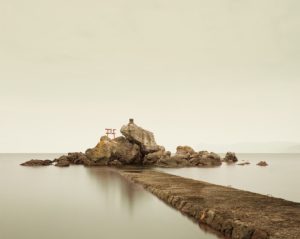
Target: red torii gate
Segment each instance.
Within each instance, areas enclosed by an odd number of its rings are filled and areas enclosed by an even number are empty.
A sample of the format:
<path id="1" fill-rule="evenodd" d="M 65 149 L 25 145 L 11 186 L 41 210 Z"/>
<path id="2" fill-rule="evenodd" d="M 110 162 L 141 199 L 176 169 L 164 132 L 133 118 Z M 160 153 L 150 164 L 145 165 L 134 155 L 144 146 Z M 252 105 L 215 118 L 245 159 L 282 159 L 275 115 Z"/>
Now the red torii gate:
<path id="1" fill-rule="evenodd" d="M 116 131 L 115 133 L 116 129 L 109 128 L 105 128 L 107 137 L 109 137 L 109 135 L 113 135 L 114 140 L 115 139 Z"/>

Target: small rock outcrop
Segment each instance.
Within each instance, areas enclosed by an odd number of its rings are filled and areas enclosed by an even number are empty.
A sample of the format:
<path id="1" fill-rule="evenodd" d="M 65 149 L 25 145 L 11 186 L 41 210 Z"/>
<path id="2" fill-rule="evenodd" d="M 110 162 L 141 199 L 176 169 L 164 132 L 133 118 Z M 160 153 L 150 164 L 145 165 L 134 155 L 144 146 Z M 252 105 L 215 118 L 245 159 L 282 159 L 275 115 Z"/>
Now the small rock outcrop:
<path id="1" fill-rule="evenodd" d="M 84 153 L 80 152 L 72 152 L 65 155 L 64 155 L 58 158 L 53 160 L 54 163 L 56 163 L 55 167 L 56 166 L 66 165 L 67 163 L 65 162 L 69 162 L 69 166 L 70 164 L 81 165 L 92 166 L 92 163 L 94 163 L 90 161 Z"/>
<path id="2" fill-rule="evenodd" d="M 227 152 L 224 159 L 224 162 L 230 163 L 234 163 L 238 161 L 238 160 L 235 153 L 231 152 Z"/>
<path id="3" fill-rule="evenodd" d="M 162 158 L 157 161 L 156 166 L 163 167 L 204 167 L 217 166 L 221 165 L 221 159 L 219 155 L 212 152 L 205 151 L 195 152 L 195 150 L 188 146 L 178 146 L 176 152 L 176 154 L 170 157 L 166 157 Z"/>
<path id="4" fill-rule="evenodd" d="M 129 123 L 126 125 L 122 126 L 121 131 L 120 129 L 121 132 L 125 137 L 127 139 L 131 142 L 140 146 L 141 150 L 141 151 L 144 155 L 146 154 L 155 152 L 160 150 L 160 148 L 156 143 L 153 133 L 142 128 L 138 126 L 134 123 L 133 119 L 130 119 Z"/>
<path id="5" fill-rule="evenodd" d="M 30 160 L 19 165 L 26 166 L 48 166 L 52 164 L 52 161 L 50 160 L 43 160 L 34 159 Z"/>
<path id="6" fill-rule="evenodd" d="M 190 155 L 195 154 L 195 152 L 193 148 L 189 146 L 178 146 L 176 149 L 176 155 Z"/>
<path id="7" fill-rule="evenodd" d="M 267 162 L 265 161 L 260 161 L 260 162 L 256 164 L 259 166 L 268 166 Z"/>

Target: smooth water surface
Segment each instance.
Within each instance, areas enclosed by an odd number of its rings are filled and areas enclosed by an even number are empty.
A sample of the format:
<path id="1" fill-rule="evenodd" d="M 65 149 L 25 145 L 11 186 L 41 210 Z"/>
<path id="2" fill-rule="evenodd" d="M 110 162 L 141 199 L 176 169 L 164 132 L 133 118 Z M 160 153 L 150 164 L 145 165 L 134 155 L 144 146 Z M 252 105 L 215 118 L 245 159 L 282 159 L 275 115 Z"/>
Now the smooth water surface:
<path id="1" fill-rule="evenodd" d="M 164 172 L 180 176 L 194 179 L 208 182 L 220 185 L 229 186 L 240 189 L 258 193 L 286 199 L 293 201 L 300 202 L 300 189 L 299 185 L 300 179 L 300 154 L 238 154 L 239 163 L 246 161 L 250 162 L 250 165 L 241 166 L 233 164 L 229 164 L 223 163 L 222 166 L 213 168 L 192 168 L 170 169 L 158 169 Z M 266 161 L 270 166 L 262 167 L 256 165 L 259 161 Z"/>
<path id="2" fill-rule="evenodd" d="M 18 166 L 20 163 L 33 158 L 42 159 L 53 159 L 59 155 L 0 154 L 0 239 L 7 239 L 96 239 L 141 238 L 146 239 L 161 238 L 180 239 L 184 238 L 211 239 L 218 237 L 200 229 L 198 225 L 168 206 L 140 187 L 127 182 L 111 169 L 95 168 L 88 168 L 81 166 L 71 166 L 67 168 L 60 168 L 52 166 L 34 168 Z"/>

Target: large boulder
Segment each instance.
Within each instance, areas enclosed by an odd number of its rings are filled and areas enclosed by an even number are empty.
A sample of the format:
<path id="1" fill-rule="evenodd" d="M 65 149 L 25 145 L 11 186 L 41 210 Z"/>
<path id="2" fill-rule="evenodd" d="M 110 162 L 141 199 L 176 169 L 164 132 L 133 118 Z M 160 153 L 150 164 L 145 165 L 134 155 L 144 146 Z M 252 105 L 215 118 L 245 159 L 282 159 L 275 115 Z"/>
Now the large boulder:
<path id="1" fill-rule="evenodd" d="M 179 162 L 181 159 L 184 163 L 186 160 L 190 160 L 195 153 L 194 149 L 189 146 L 179 146 L 176 148 L 176 152 L 174 156 L 172 156 L 172 160 L 173 159 Z"/>
<path id="2" fill-rule="evenodd" d="M 200 164 L 197 166 L 217 166 L 221 165 L 221 157 L 217 154 L 212 152 L 208 152 L 204 151 L 199 153 L 201 160 L 200 159 Z"/>
<path id="3" fill-rule="evenodd" d="M 145 165 L 152 165 L 156 163 L 157 161 L 165 159 L 169 159 L 171 155 L 171 152 L 169 151 L 165 151 L 165 148 L 163 147 L 161 147 L 160 150 L 152 153 L 150 153 L 144 156 L 143 163 Z"/>
<path id="4" fill-rule="evenodd" d="M 178 146 L 176 149 L 176 154 L 179 155 L 184 155 L 189 154 L 191 155 L 195 153 L 194 149 L 189 146 Z"/>
<path id="5" fill-rule="evenodd" d="M 131 142 L 136 144 L 140 146 L 141 150 L 141 151 L 144 155 L 146 154 L 155 152 L 160 150 L 160 148 L 158 144 L 157 146 L 153 133 L 142 128 L 136 125 L 133 121 L 133 119 L 130 119 L 130 122 L 126 125 L 122 126 L 121 130 L 120 130 L 123 135 Z"/>
<path id="6" fill-rule="evenodd" d="M 85 164 L 83 163 L 87 160 L 87 156 L 84 153 L 80 152 L 76 152 L 72 153 L 68 153 L 67 158 L 70 162 L 70 163 L 75 164 Z"/>
<path id="7" fill-rule="evenodd" d="M 206 151 L 200 151 L 200 152 L 193 154 L 189 160 L 191 166 L 205 167 L 206 166 L 217 166 L 221 165 L 221 159 L 219 155 L 215 153 Z"/>
<path id="8" fill-rule="evenodd" d="M 87 158 L 99 164 L 108 165 L 110 161 L 117 160 L 123 164 L 140 164 L 142 159 L 141 158 L 140 147 L 136 144 L 131 142 L 127 139 L 121 136 L 115 139 L 111 139 L 107 136 L 103 136 L 98 144 L 93 148 L 86 151 Z"/>
<path id="9" fill-rule="evenodd" d="M 225 156 L 224 161 L 228 163 L 234 163 L 238 161 L 237 157 L 236 157 L 235 153 L 231 152 L 227 152 Z"/>

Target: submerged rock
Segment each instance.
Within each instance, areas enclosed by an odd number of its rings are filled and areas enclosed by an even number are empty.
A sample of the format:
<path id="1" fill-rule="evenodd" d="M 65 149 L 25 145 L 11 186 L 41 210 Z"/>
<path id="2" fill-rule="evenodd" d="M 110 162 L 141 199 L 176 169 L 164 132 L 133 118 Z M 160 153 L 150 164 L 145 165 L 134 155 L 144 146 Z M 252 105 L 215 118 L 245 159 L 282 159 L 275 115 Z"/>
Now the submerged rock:
<path id="1" fill-rule="evenodd" d="M 242 163 L 238 163 L 237 165 L 242 166 L 249 165 L 251 163 L 249 162 L 240 162 Z"/>
<path id="2" fill-rule="evenodd" d="M 125 137 L 127 139 L 131 142 L 136 144 L 139 145 L 143 154 L 146 154 L 154 152 L 161 150 L 160 149 L 159 145 L 157 145 L 153 133 L 142 128 L 138 126 L 134 123 L 133 119 L 130 119 L 130 122 L 126 125 L 122 126 L 121 131 L 120 129 L 121 132 Z"/>
<path id="3" fill-rule="evenodd" d="M 43 160 L 34 159 L 30 160 L 19 165 L 26 166 L 48 166 L 52 164 L 52 161 L 50 160 Z"/>
<path id="4" fill-rule="evenodd" d="M 268 166 L 267 162 L 265 161 L 260 161 L 260 162 L 256 164 L 259 166 Z"/>
<path id="5" fill-rule="evenodd" d="M 225 156 L 224 161 L 228 163 L 234 163 L 238 161 L 238 160 L 235 153 L 231 152 L 227 152 Z"/>

